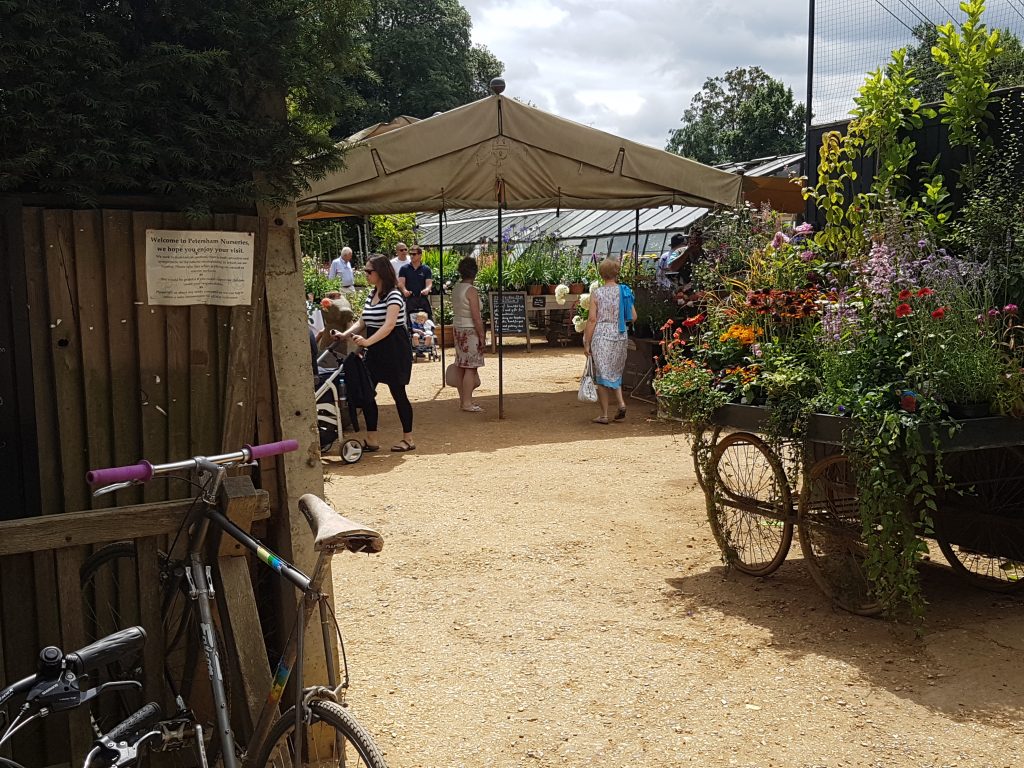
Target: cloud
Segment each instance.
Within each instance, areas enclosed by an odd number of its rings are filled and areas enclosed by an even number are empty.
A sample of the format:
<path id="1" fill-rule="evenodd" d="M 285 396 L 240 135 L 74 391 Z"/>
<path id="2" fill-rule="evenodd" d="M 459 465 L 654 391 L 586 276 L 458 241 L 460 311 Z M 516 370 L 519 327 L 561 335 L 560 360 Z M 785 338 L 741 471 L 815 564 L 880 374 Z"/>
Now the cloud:
<path id="1" fill-rule="evenodd" d="M 570 119 L 660 148 L 705 80 L 738 66 L 758 65 L 793 88 L 798 100 L 803 100 L 806 57 L 807 0 L 781 0 L 760 4 L 719 0 L 683 0 L 671 3 L 637 0 L 626 3 L 608 0 L 462 0 L 473 20 L 473 42 L 486 45 L 505 65 L 506 95 L 516 96 Z"/>

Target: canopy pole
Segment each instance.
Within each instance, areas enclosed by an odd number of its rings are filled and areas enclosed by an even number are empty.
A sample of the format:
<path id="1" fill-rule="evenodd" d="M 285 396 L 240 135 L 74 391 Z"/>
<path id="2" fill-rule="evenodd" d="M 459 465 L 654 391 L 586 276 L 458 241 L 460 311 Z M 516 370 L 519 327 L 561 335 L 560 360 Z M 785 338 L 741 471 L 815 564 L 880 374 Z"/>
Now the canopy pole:
<path id="1" fill-rule="evenodd" d="M 440 336 L 441 344 L 441 384 L 442 390 L 446 385 L 445 369 L 446 371 L 445 360 L 446 344 L 444 343 L 445 337 L 445 330 L 444 313 L 446 286 L 444 280 L 444 249 L 443 238 L 445 211 L 442 209 L 438 214 L 439 247 L 440 255 L 440 274 L 438 277 L 440 284 L 440 308 L 441 332 Z"/>
<path id="2" fill-rule="evenodd" d="M 499 420 L 504 418 L 503 396 L 503 320 L 502 316 L 503 298 L 503 247 L 502 224 L 502 204 L 499 196 L 499 203 L 497 211 L 498 249 L 497 257 L 498 261 L 498 270 L 497 279 L 498 283 L 497 300 L 497 306 L 492 306 L 491 310 L 493 327 L 492 332 L 497 333 L 498 367 L 498 383 L 499 387 L 498 400 L 498 416 Z"/>
<path id="3" fill-rule="evenodd" d="M 635 235 L 633 251 L 633 261 L 632 288 L 636 288 L 638 278 L 639 256 L 640 212 L 638 208 L 635 213 Z"/>

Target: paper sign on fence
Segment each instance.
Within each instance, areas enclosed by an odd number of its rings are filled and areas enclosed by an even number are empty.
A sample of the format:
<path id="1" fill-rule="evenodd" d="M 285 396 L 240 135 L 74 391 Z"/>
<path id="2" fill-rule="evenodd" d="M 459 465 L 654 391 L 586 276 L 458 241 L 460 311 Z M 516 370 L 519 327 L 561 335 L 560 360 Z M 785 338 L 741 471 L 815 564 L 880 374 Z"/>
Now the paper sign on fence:
<path id="1" fill-rule="evenodd" d="M 146 272 L 148 303 L 152 305 L 170 305 L 177 306 L 202 304 L 228 306 L 251 304 L 254 252 L 254 234 L 245 232 L 174 230 L 146 230 Z"/>

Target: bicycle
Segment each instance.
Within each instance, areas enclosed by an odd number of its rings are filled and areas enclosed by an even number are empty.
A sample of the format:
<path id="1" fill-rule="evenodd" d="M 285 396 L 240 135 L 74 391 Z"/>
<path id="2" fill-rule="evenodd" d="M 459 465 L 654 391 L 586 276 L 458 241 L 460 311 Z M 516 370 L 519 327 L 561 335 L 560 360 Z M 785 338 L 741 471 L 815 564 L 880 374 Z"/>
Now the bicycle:
<path id="1" fill-rule="evenodd" d="M 25 699 L 16 717 L 8 721 L 6 730 L 0 736 L 1 747 L 16 733 L 35 720 L 47 717 L 53 713 L 67 711 L 86 705 L 108 691 L 142 687 L 135 680 L 114 680 L 83 690 L 82 683 L 90 680 L 91 672 L 136 654 L 142 648 L 147 636 L 142 627 L 131 627 L 109 635 L 73 653 L 65 654 L 57 646 L 46 646 L 39 654 L 36 673 L 0 690 L 0 707 L 23 693 Z M 150 703 L 106 733 L 100 733 L 84 762 L 84 768 L 111 768 L 135 765 L 140 750 L 159 736 L 159 731 L 150 727 L 162 716 L 158 704 Z M 9 768 L 24 768 L 21 764 L 0 755 L 0 765 Z"/>
<path id="2" fill-rule="evenodd" d="M 99 487 L 93 495 L 112 492 L 162 476 L 188 470 L 196 472 L 197 507 L 185 520 L 174 541 L 189 527 L 185 557 L 175 561 L 172 551 L 161 556 L 161 605 L 172 626 L 167 639 L 178 638 L 192 630 L 205 658 L 213 701 L 213 725 L 208 754 L 207 731 L 170 680 L 178 709 L 173 718 L 158 723 L 161 739 L 148 747 L 153 751 L 180 749 L 191 743 L 201 767 L 218 760 L 226 768 L 272 765 L 365 765 L 369 768 L 386 768 L 382 755 L 369 734 L 344 706 L 349 674 L 345 658 L 343 679 L 339 682 L 331 645 L 330 624 L 338 629 L 329 600 L 321 591 L 332 557 L 339 550 L 373 553 L 381 551 L 384 542 L 378 532 L 341 516 L 321 499 L 309 493 L 299 499 L 299 508 L 312 529 L 318 558 L 311 578 L 232 523 L 216 508 L 218 492 L 229 468 L 251 465 L 257 459 L 297 449 L 296 440 L 248 447 L 236 452 L 154 465 L 144 461 L 134 465 L 89 471 L 86 482 Z M 211 567 L 204 562 L 204 550 L 210 539 L 211 526 L 235 540 L 300 592 L 295 621 L 246 748 L 237 750 L 231 723 L 219 642 L 210 604 L 214 596 Z M 305 631 L 314 613 L 318 607 L 327 664 L 327 685 L 303 686 L 303 648 Z M 294 680 L 296 703 L 278 718 L 277 708 L 289 679 Z M 176 613 L 171 608 L 184 594 L 193 608 Z M 121 557 L 134 556 L 122 544 Z M 191 673 L 187 659 L 183 675 Z"/>

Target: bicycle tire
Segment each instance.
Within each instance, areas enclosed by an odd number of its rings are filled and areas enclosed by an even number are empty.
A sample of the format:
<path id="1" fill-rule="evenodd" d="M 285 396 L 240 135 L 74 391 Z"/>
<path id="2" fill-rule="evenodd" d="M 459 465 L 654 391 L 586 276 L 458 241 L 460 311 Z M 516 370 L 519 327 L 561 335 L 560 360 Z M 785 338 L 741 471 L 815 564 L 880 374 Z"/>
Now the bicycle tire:
<path id="1" fill-rule="evenodd" d="M 185 581 L 177 587 L 178 597 L 167 601 L 165 611 L 163 590 L 167 587 L 161 587 L 161 603 L 163 615 L 165 645 L 164 652 L 164 680 L 175 695 L 184 692 L 190 705 L 195 705 L 193 683 L 207 680 L 206 667 L 198 637 L 197 619 L 191 602 L 184 593 Z M 137 612 L 132 616 L 122 616 L 107 607 L 107 616 L 101 632 L 95 638 L 88 635 L 101 627 L 97 617 L 97 607 L 89 602 L 90 596 L 95 596 L 95 589 L 90 591 L 89 585 L 103 579 L 104 570 L 114 574 L 127 568 L 132 573 L 136 572 L 137 550 L 134 542 L 114 542 L 98 549 L 84 561 L 79 571 L 85 609 L 87 638 L 90 642 L 111 632 L 141 623 L 141 614 Z M 141 692 L 118 692 L 117 697 L 101 697 L 93 707 L 94 728 L 104 730 L 140 707 L 143 700 Z M 214 627 L 226 698 L 230 703 L 233 689 L 229 659 L 221 632 Z M 215 731 L 212 703 L 203 701 L 193 708 L 209 734 Z M 118 702 L 116 708 L 99 709 L 103 698 Z M 216 752 L 220 744 L 215 738 L 210 746 Z M 120 674 L 126 679 L 124 672 L 114 670 L 111 675 Z M 183 638 L 186 648 L 180 648 Z M 183 610 L 173 612 L 183 606 Z"/>
<path id="2" fill-rule="evenodd" d="M 319 754 L 311 759 L 309 750 L 305 748 L 303 764 L 320 768 L 329 765 L 337 765 L 346 768 L 387 768 L 382 753 L 366 730 L 347 709 L 332 701 L 314 700 L 309 705 L 311 713 L 309 729 L 314 729 L 319 724 L 336 732 L 335 741 L 345 751 L 340 754 L 336 748 L 333 755 L 323 756 Z M 295 708 L 291 707 L 276 721 L 258 752 L 254 765 L 258 767 L 269 766 L 280 768 L 293 765 L 294 748 L 291 739 L 295 724 Z M 324 738 L 314 740 L 316 744 L 324 744 Z"/>

